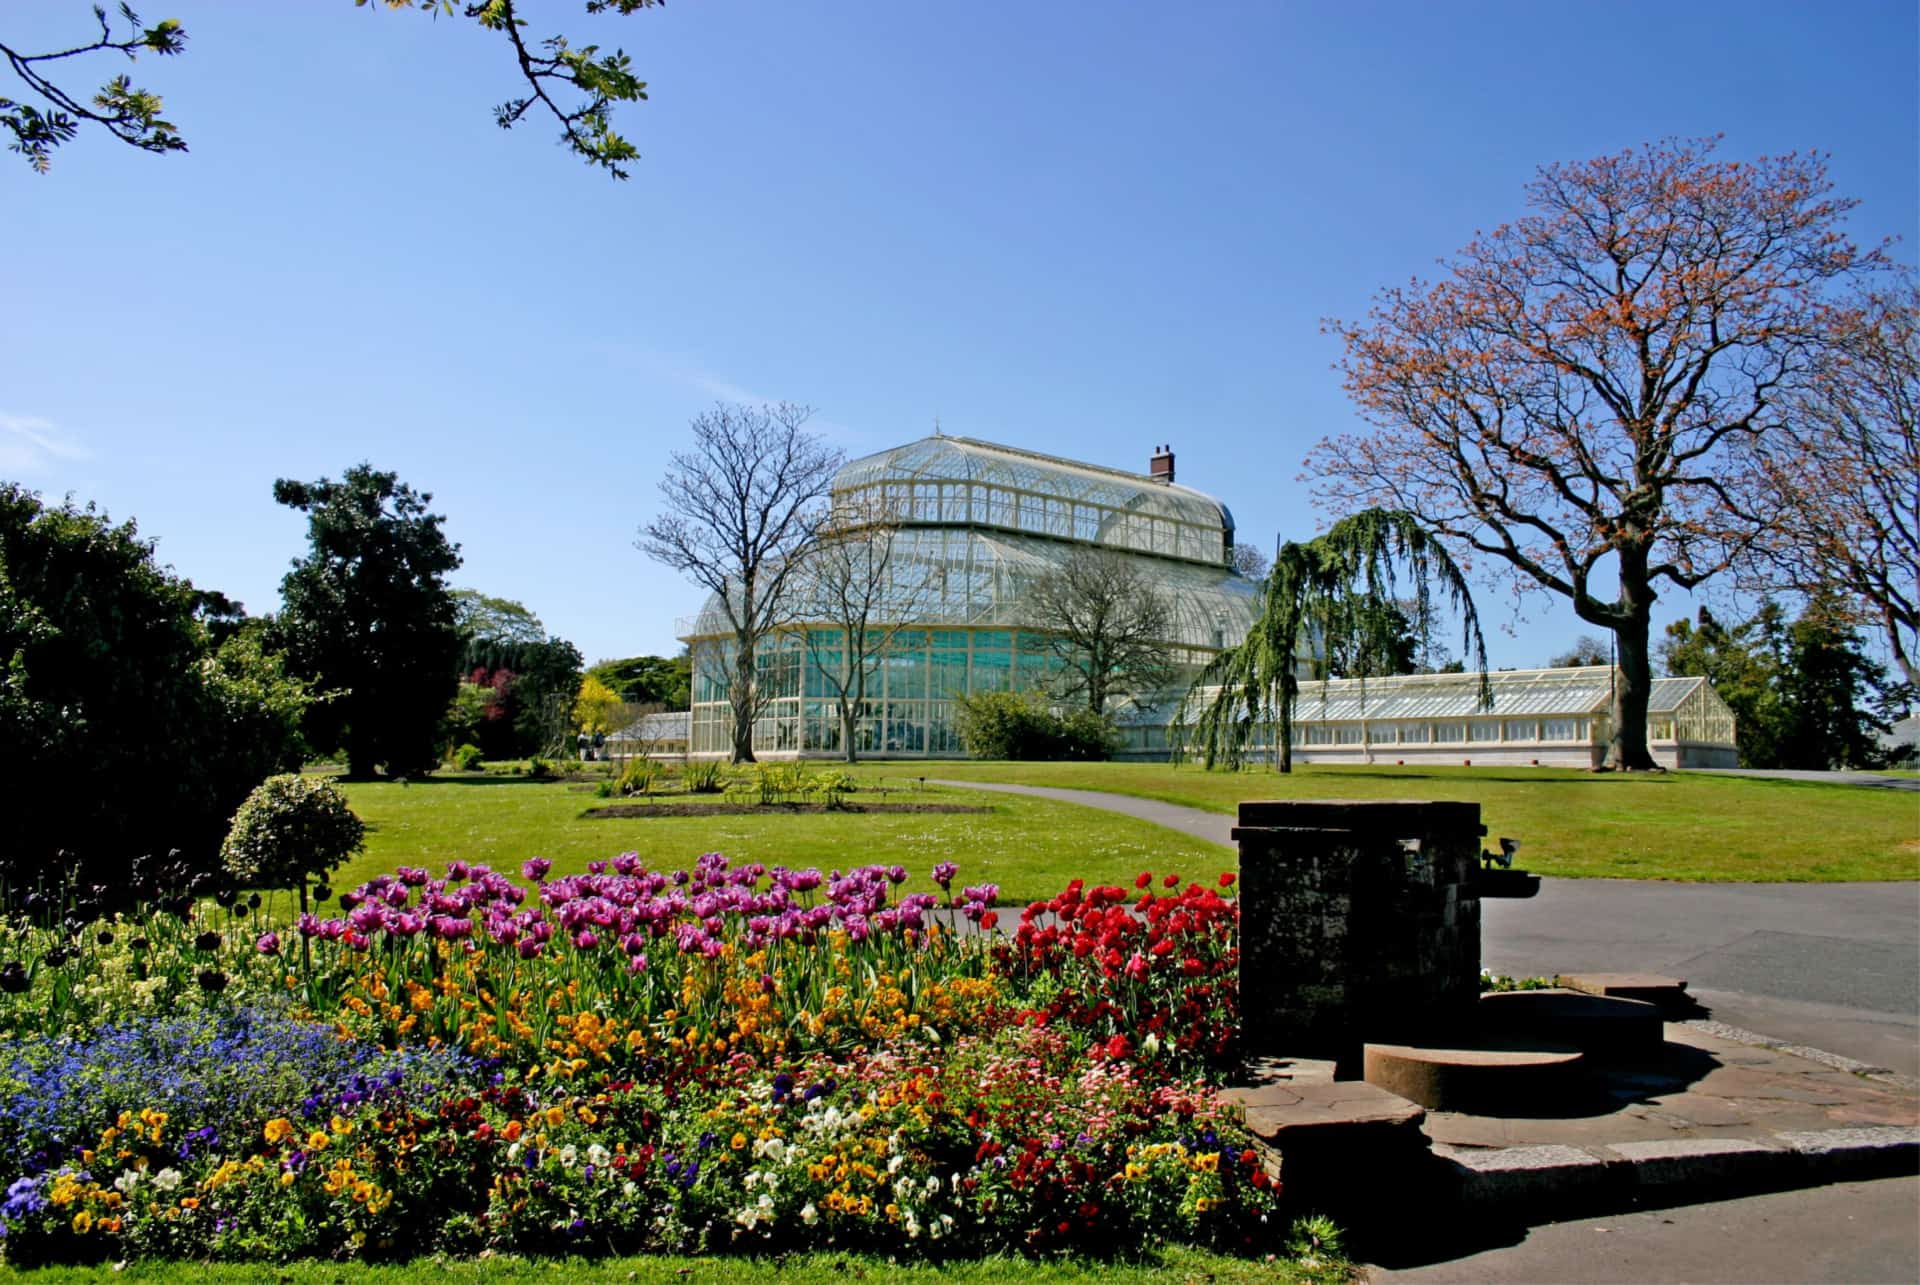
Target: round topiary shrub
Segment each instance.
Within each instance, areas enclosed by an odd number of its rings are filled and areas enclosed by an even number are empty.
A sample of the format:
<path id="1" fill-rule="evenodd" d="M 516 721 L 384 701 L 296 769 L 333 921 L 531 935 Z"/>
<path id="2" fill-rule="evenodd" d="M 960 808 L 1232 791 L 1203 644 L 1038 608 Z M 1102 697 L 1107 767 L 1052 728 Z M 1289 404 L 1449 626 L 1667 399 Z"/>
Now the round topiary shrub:
<path id="1" fill-rule="evenodd" d="M 252 791 L 235 815 L 221 851 L 223 865 L 234 878 L 250 886 L 298 889 L 304 910 L 307 884 L 323 882 L 331 870 L 364 845 L 364 824 L 349 808 L 344 795 L 327 779 L 294 774 L 271 776 Z"/>

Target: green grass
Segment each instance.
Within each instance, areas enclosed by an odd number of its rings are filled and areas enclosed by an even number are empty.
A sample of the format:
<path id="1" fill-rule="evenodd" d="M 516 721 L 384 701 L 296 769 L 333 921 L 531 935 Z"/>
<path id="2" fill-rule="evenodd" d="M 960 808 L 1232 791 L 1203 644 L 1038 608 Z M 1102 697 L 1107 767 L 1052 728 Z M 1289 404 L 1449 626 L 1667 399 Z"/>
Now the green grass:
<path id="1" fill-rule="evenodd" d="M 536 855 L 553 859 L 557 873 L 579 872 L 588 861 L 635 850 L 654 868 L 686 868 L 702 852 L 721 851 L 733 861 L 842 869 L 863 863 L 902 864 L 913 874 L 908 890 L 934 891 L 928 872 L 942 859 L 959 863 L 962 883 L 999 882 L 1004 900 L 1017 903 L 1050 896 L 1075 877 L 1104 882 L 1130 880 L 1142 868 L 1206 877 L 1233 866 L 1232 852 L 1150 824 L 1074 805 L 936 788 L 890 794 L 890 799 L 970 803 L 991 809 L 981 814 L 884 814 L 830 813 L 588 819 L 585 812 L 606 802 L 561 782 L 532 782 L 523 778 L 450 776 L 400 784 L 386 781 L 342 783 L 352 807 L 369 825 L 366 850 L 334 877 L 342 889 L 402 863 L 437 869 L 450 858 L 487 863 L 516 877 L 521 860 Z"/>
<path id="2" fill-rule="evenodd" d="M 1295 798 L 1472 800 L 1480 803 L 1489 834 L 1522 840 L 1521 864 L 1537 873 L 1566 877 L 1613 877 L 1699 881 L 1824 881 L 1920 879 L 1920 794 L 1895 790 L 1693 773 L 1599 774 L 1569 769 L 1304 765 L 1285 776 L 1265 770 L 1236 773 L 1149 763 L 986 763 L 956 762 L 874 765 L 868 770 L 888 774 L 1038 785 L 1115 792 L 1232 814 L 1241 800 Z"/>
<path id="3" fill-rule="evenodd" d="M 904 1266 L 868 1256 L 820 1252 L 769 1258 L 649 1256 L 596 1260 L 499 1257 L 482 1260 L 424 1259 L 388 1266 L 302 1262 L 283 1266 L 136 1262 L 110 1273 L 101 1268 L 65 1267 L 25 1271 L 0 1267 L 0 1281 L 32 1285 L 77 1285 L 102 1279 L 185 1283 L 262 1282 L 272 1285 L 381 1285 L 430 1280 L 461 1281 L 660 1282 L 664 1285 L 727 1285 L 777 1281 L 781 1285 L 843 1285 L 860 1280 L 972 1285 L 1004 1281 L 1048 1285 L 1052 1282 L 1114 1282 L 1120 1285 L 1154 1282 L 1262 1283 L 1277 1285 L 1309 1279 L 1338 1280 L 1346 1275 L 1338 1269 L 1309 1277 L 1288 1261 L 1255 1261 L 1170 1246 L 1155 1254 L 1121 1261 L 980 1259 Z"/>

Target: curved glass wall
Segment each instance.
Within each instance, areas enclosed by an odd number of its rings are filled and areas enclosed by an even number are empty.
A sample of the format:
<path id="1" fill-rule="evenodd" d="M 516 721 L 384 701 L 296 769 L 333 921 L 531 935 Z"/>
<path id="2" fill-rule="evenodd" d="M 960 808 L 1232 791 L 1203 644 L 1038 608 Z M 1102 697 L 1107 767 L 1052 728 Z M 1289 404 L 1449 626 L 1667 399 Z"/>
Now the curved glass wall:
<path id="1" fill-rule="evenodd" d="M 963 752 L 954 729 L 954 701 L 970 692 L 1051 689 L 1060 665 L 1028 617 L 1026 590 L 1089 544 L 1109 547 L 1139 559 L 1146 579 L 1166 596 L 1174 617 L 1167 643 L 1187 672 L 1244 637 L 1257 611 L 1258 586 L 1229 569 L 1232 523 L 1224 507 L 1202 494 L 1153 480 L 962 439 L 937 437 L 851 462 L 835 477 L 834 502 L 852 508 L 879 500 L 899 521 L 882 608 L 873 619 L 898 631 L 872 668 L 854 734 L 862 755 L 949 756 Z M 755 753 L 832 755 L 841 752 L 841 729 L 830 681 L 842 658 L 840 632 L 822 623 L 832 614 L 803 600 L 793 627 L 756 649 L 757 684 L 765 704 L 755 729 Z M 726 753 L 731 744 L 732 714 L 726 698 L 733 650 L 725 614 L 716 598 L 678 630 L 692 650 L 695 682 L 690 749 L 693 754 Z"/>

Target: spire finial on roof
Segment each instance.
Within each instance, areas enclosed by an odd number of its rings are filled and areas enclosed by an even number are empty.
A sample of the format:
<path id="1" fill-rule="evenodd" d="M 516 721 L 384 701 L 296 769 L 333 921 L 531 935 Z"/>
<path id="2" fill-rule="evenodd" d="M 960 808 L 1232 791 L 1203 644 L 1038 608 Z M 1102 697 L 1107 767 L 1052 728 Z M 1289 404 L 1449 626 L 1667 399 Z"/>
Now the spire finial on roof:
<path id="1" fill-rule="evenodd" d="M 934 416 L 934 437 L 940 437 L 943 435 L 938 415 Z"/>

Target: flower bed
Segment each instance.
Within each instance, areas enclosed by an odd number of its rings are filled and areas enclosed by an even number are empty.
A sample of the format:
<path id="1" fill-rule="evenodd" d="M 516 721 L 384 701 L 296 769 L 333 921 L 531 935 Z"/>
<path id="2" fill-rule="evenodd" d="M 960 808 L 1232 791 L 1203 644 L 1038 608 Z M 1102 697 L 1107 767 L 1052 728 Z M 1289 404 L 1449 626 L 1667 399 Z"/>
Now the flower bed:
<path id="1" fill-rule="evenodd" d="M 340 896 L 335 914 L 279 918 L 257 899 L 151 908 L 113 920 L 0 929 L 0 1217 L 7 1260 L 18 1263 L 146 1256 L 245 1259 L 405 1256 L 428 1251 L 608 1252 L 841 1247 L 907 1255 L 1113 1249 L 1160 1238 L 1218 1247 L 1272 1248 L 1279 1193 L 1212 1085 L 1233 1054 L 1238 906 L 1215 889 L 1170 878 L 1156 887 L 1069 889 L 1024 909 L 1012 934 L 997 934 L 992 885 L 954 891 L 951 862 L 934 872 L 947 896 L 896 895 L 904 869 L 784 870 L 702 856 L 689 871 L 647 871 L 631 853 L 561 879 L 531 860 L 516 879 L 454 861 L 441 876 L 405 867 Z"/>

